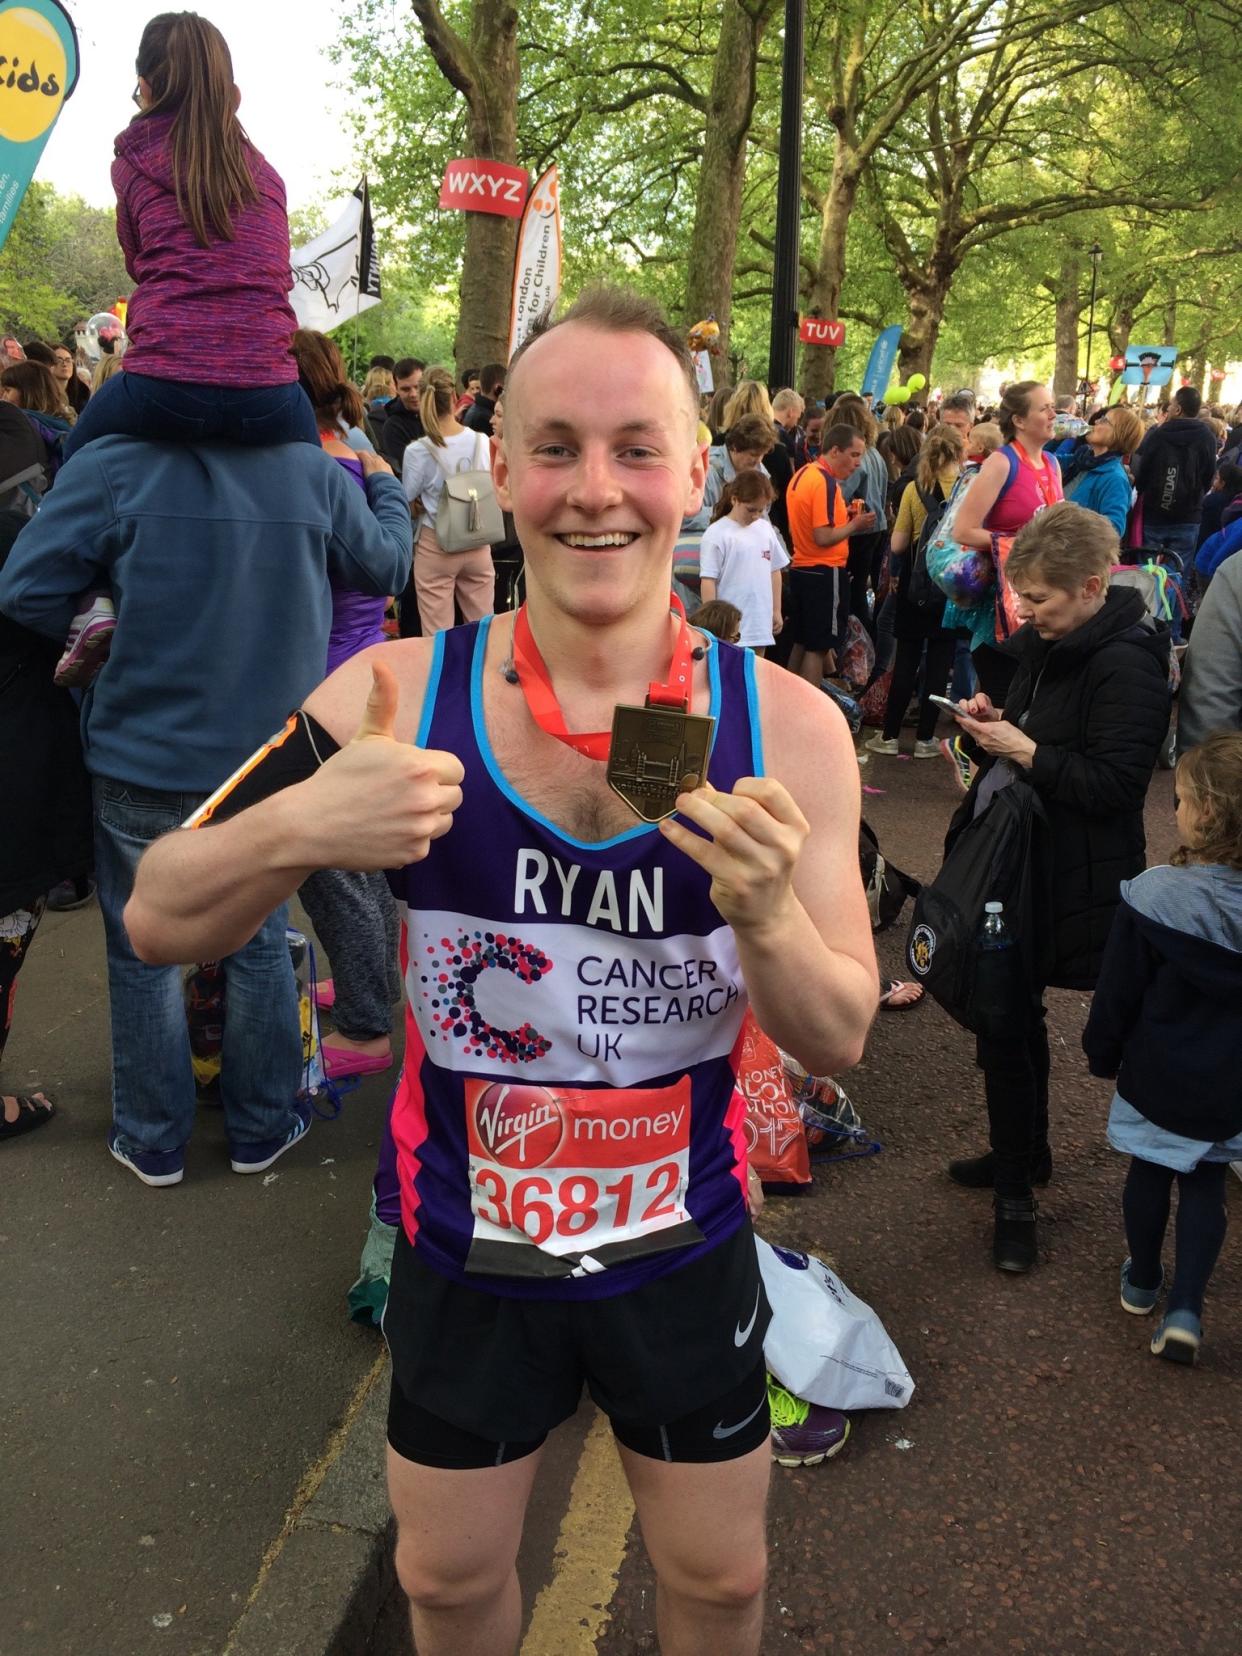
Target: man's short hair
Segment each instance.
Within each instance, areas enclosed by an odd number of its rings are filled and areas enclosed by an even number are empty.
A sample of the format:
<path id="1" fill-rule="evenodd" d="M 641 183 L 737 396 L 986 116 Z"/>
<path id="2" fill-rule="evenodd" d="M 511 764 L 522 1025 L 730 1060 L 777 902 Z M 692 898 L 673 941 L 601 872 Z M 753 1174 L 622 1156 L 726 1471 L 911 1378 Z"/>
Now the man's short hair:
<path id="1" fill-rule="evenodd" d="M 1172 400 L 1178 405 L 1185 417 L 1193 418 L 1199 415 L 1202 404 L 1201 394 L 1194 387 L 1179 387 L 1175 393 Z"/>
<path id="2" fill-rule="evenodd" d="M 748 414 L 739 418 L 724 436 L 726 449 L 735 452 L 768 454 L 779 440 L 774 424 L 759 414 Z"/>
<path id="3" fill-rule="evenodd" d="M 800 394 L 794 390 L 786 388 L 777 391 L 772 400 L 773 413 L 777 414 L 792 410 L 797 414 L 801 414 L 805 405 L 804 400 Z"/>
<path id="4" fill-rule="evenodd" d="M 567 309 L 560 312 L 556 306 L 546 308 L 535 321 L 525 339 L 512 356 L 508 368 L 508 384 L 512 384 L 513 374 L 521 360 L 537 340 L 567 323 L 578 323 L 608 333 L 645 333 L 654 338 L 673 354 L 690 393 L 689 408 L 697 422 L 699 390 L 693 359 L 683 334 L 670 325 L 657 303 L 627 288 L 600 283 L 587 287 Z"/>
<path id="5" fill-rule="evenodd" d="M 827 430 L 821 437 L 821 448 L 824 453 L 832 449 L 843 451 L 848 450 L 855 441 L 866 442 L 864 434 L 853 425 L 839 422 Z"/>
<path id="6" fill-rule="evenodd" d="M 940 406 L 941 417 L 947 411 L 961 412 L 965 413 L 973 418 L 976 405 L 973 393 L 966 391 L 957 391 L 943 400 Z"/>
<path id="7" fill-rule="evenodd" d="M 1071 394 L 1063 394 L 1055 398 L 1055 411 L 1060 412 L 1070 412 L 1074 407 L 1077 400 L 1075 396 Z"/>
<path id="8" fill-rule="evenodd" d="M 1015 537 L 1005 565 L 1006 580 L 1013 586 L 1035 580 L 1068 592 L 1082 585 L 1091 575 L 1100 575 L 1106 589 L 1112 566 L 1120 561 L 1120 540 L 1114 524 L 1101 514 L 1070 501 L 1061 501 L 1038 513 Z"/>
<path id="9" fill-rule="evenodd" d="M 479 371 L 480 391 L 486 397 L 494 397 L 504 384 L 507 370 L 505 364 L 492 362 L 487 364 Z"/>
<path id="10" fill-rule="evenodd" d="M 410 356 L 397 361 L 392 369 L 395 382 L 409 377 L 415 371 L 423 371 L 427 368 L 425 361 Z"/>
<path id="11" fill-rule="evenodd" d="M 372 355 L 369 364 L 370 369 L 381 368 L 392 373 L 396 365 L 395 360 L 392 356 L 382 354 Z"/>
<path id="12" fill-rule="evenodd" d="M 26 343 L 23 347 L 27 360 L 37 362 L 49 367 L 55 364 L 55 355 L 53 349 L 42 341 L 33 340 Z"/>

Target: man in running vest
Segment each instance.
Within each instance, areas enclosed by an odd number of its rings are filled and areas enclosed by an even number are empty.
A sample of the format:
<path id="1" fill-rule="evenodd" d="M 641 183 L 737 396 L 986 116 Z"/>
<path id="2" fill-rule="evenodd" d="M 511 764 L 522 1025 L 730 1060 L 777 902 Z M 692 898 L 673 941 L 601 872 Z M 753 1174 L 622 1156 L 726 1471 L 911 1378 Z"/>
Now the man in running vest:
<path id="1" fill-rule="evenodd" d="M 204 831 L 170 835 L 147 854 L 127 916 L 135 948 L 148 960 L 198 959 L 226 953 L 315 867 L 388 868 L 405 919 L 406 1056 L 392 1116 L 403 1207 L 385 1323 L 394 1372 L 388 1431 L 390 1492 L 399 1527 L 397 1562 L 421 1656 L 494 1656 L 517 1649 L 522 1616 L 514 1561 L 545 1435 L 576 1410 L 584 1384 L 610 1420 L 660 1584 L 655 1618 L 664 1656 L 753 1656 L 761 1647 L 765 1569 L 764 1510 L 770 1463 L 763 1338 L 768 1318 L 747 1217 L 733 1063 L 747 1001 L 764 1029 L 815 1073 L 857 1063 L 879 993 L 871 932 L 857 867 L 858 774 L 845 722 L 817 688 L 691 630 L 668 608 L 671 555 L 683 516 L 697 509 L 705 480 L 693 372 L 682 340 L 644 299 L 602 288 L 540 325 L 511 363 L 494 478 L 526 552 L 525 610 L 356 656 L 315 692 L 243 778 L 203 807 Z M 716 721 L 709 762 L 701 749 L 704 716 Z"/>

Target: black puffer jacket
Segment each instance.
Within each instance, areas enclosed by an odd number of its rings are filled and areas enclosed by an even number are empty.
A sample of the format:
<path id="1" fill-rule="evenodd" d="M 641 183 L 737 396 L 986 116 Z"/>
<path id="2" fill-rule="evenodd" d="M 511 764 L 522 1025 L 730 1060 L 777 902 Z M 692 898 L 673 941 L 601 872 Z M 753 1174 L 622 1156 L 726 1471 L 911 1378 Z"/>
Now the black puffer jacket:
<path id="1" fill-rule="evenodd" d="M 1049 823 L 1053 889 L 1052 985 L 1073 988 L 1094 987 L 1122 883 L 1145 868 L 1144 801 L 1159 749 L 1168 729 L 1170 701 L 1167 682 L 1170 639 L 1165 625 L 1150 620 L 1135 589 L 1111 589 L 1102 610 L 1062 640 L 1044 641 L 1027 625 L 1011 641 L 1020 664 L 1005 702 L 1005 717 L 1038 744 L 1029 776 L 1045 807 Z M 976 788 L 995 760 L 986 760 L 949 833 L 971 819 Z"/>

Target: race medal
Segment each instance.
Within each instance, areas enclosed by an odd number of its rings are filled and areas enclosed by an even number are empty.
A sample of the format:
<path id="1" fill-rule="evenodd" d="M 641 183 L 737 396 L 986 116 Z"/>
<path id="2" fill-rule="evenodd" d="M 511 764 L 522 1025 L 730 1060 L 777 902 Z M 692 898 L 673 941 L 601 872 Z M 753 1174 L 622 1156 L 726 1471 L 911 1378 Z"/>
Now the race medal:
<path id="1" fill-rule="evenodd" d="M 713 717 L 688 713 L 672 707 L 620 705 L 614 711 L 606 774 L 609 785 L 644 822 L 655 823 L 673 814 L 678 794 L 696 789 L 705 781 L 715 722 Z"/>

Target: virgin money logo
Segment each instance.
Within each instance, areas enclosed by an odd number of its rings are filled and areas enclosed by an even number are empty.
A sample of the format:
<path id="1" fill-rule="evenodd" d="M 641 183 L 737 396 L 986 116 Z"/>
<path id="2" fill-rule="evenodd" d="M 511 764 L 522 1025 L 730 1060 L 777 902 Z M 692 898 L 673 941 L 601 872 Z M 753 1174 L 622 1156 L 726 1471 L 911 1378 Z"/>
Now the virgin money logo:
<path id="1" fill-rule="evenodd" d="M 493 1083 L 481 1094 L 475 1105 L 475 1128 L 481 1144 L 490 1157 L 505 1166 L 524 1169 L 542 1166 L 556 1153 L 564 1133 L 564 1113 L 561 1105 L 549 1091 L 539 1086 Z"/>

